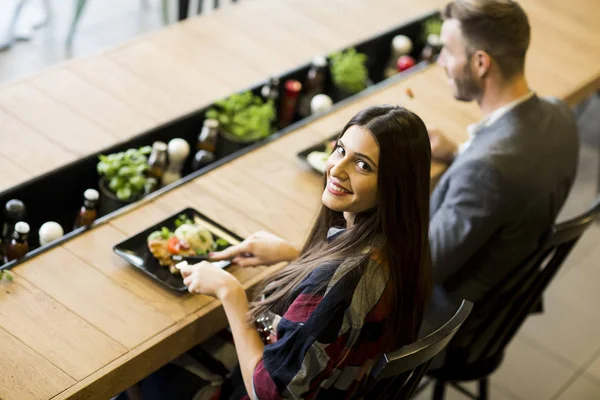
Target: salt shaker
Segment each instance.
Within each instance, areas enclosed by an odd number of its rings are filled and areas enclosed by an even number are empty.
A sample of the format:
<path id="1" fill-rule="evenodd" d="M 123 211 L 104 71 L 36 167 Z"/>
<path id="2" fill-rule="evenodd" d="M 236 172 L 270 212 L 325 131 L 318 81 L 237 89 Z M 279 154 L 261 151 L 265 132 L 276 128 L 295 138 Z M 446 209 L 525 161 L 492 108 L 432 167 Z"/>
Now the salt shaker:
<path id="1" fill-rule="evenodd" d="M 39 230 L 39 242 L 42 246 L 55 240 L 63 236 L 64 234 L 63 228 L 56 222 L 52 221 L 48 221 L 41 226 Z"/>
<path id="2" fill-rule="evenodd" d="M 311 114 L 314 114 L 326 111 L 332 107 L 333 103 L 332 99 L 328 95 L 322 94 L 316 94 L 312 99 L 310 103 Z"/>
<path id="3" fill-rule="evenodd" d="M 183 168 L 186 160 L 190 152 L 190 146 L 186 140 L 179 138 L 174 138 L 168 144 L 168 151 L 169 165 L 162 178 L 161 182 L 163 186 L 167 185 L 181 178 Z"/>

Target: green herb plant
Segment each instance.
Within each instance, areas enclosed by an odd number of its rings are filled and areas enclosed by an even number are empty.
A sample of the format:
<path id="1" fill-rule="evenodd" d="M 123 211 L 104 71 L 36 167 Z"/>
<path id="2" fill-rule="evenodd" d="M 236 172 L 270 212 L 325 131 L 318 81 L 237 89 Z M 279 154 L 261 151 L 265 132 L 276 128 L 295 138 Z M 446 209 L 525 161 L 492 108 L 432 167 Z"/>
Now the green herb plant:
<path id="1" fill-rule="evenodd" d="M 366 88 L 368 77 L 368 71 L 366 67 L 367 56 L 362 53 L 358 53 L 355 48 L 351 48 L 343 52 L 337 52 L 330 55 L 331 64 L 331 72 L 333 81 L 336 87 L 351 93 L 356 93 Z"/>
<path id="2" fill-rule="evenodd" d="M 13 275 L 7 270 L 0 270 L 0 281 L 4 279 L 5 278 L 9 281 L 13 281 Z"/>
<path id="3" fill-rule="evenodd" d="M 248 91 L 242 93 L 234 94 L 225 99 L 220 100 L 214 103 L 214 107 L 207 111 L 206 116 L 207 118 L 219 120 L 220 129 L 238 139 L 246 142 L 255 141 L 264 138 L 272 133 L 272 123 L 276 117 L 276 113 L 275 106 L 272 100 L 264 102 L 262 98 Z"/>
<path id="4" fill-rule="evenodd" d="M 126 151 L 107 155 L 100 155 L 97 170 L 100 176 L 104 176 L 108 182 L 108 187 L 111 192 L 115 193 L 118 199 L 124 201 L 129 201 L 144 194 L 148 186 L 156 185 L 156 180 L 150 177 L 146 177 L 145 173 L 148 168 L 148 161 L 147 157 L 151 152 L 151 146 L 145 146 L 138 149 L 130 149 Z"/>

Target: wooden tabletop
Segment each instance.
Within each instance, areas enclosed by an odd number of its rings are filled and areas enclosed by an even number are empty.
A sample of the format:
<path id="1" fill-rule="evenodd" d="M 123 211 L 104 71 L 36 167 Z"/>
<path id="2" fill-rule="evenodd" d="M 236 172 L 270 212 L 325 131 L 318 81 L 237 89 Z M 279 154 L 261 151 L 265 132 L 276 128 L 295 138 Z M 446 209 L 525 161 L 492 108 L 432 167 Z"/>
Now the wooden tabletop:
<path id="1" fill-rule="evenodd" d="M 336 133 L 359 110 L 370 104 L 392 103 L 405 105 L 431 124 L 435 124 L 458 141 L 466 139 L 465 127 L 480 118 L 476 105 L 457 102 L 452 98 L 444 72 L 435 66 L 362 97 L 292 133 L 169 192 L 159 198 L 86 233 L 13 269 L 14 282 L 0 282 L 0 399 L 106 399 L 124 389 L 226 325 L 220 304 L 209 297 L 175 293 L 161 286 L 113 254 L 111 246 L 185 207 L 193 207 L 243 237 L 263 228 L 299 244 L 303 241 L 319 204 L 323 181 L 298 160 L 295 153 Z M 254 0 L 170 27 L 92 57 L 66 63 L 25 80 L 0 87 L 0 185 L 12 185 L 22 177 L 21 169 L 33 175 L 127 138 L 258 81 L 325 53 L 364 38 L 444 3 L 436 0 L 418 2 L 393 0 Z M 532 87 L 541 95 L 555 95 L 573 103 L 600 86 L 600 47 L 596 5 L 595 0 L 576 0 L 566 5 L 562 0 L 547 0 L 542 7 L 534 0 L 522 0 L 531 20 L 534 36 L 526 70 Z M 246 287 L 251 287 L 279 267 L 232 269 Z M 434 166 L 432 176 L 441 174 L 441 166 Z M 406 88 L 412 88 L 414 99 L 405 94 Z"/>

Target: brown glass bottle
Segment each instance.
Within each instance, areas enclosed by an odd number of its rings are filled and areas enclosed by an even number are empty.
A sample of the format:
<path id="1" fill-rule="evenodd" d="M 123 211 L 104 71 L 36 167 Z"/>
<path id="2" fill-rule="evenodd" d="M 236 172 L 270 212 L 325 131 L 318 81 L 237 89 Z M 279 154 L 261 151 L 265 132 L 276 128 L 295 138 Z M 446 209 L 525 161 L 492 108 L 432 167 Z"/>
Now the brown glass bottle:
<path id="1" fill-rule="evenodd" d="M 16 223 L 25 219 L 26 215 L 26 207 L 22 201 L 15 199 L 11 199 L 5 205 L 1 236 L 0 237 L 0 260 L 3 260 L 6 248 L 11 241 L 14 228 Z"/>
<path id="2" fill-rule="evenodd" d="M 167 166 L 167 144 L 163 142 L 159 141 L 153 143 L 151 154 L 148 161 L 149 168 L 147 172 L 148 176 L 154 178 L 159 182 L 161 181 L 163 175 L 166 170 Z"/>
<path id="3" fill-rule="evenodd" d="M 29 246 L 27 240 L 30 229 L 29 225 L 25 222 L 20 221 L 16 224 L 12 239 L 6 248 L 5 262 L 9 262 L 24 257 L 29 250 Z"/>
<path id="4" fill-rule="evenodd" d="M 214 154 L 216 150 L 216 146 L 219 124 L 218 120 L 212 119 L 206 119 L 203 124 L 203 127 L 198 137 L 198 140 L 196 146 L 196 150 L 205 150 Z"/>
<path id="5" fill-rule="evenodd" d="M 97 217 L 97 205 L 99 197 L 99 193 L 94 189 L 87 189 L 84 193 L 84 203 L 79 212 L 75 220 L 74 229 L 84 226 L 89 226 L 94 222 Z"/>
<path id="6" fill-rule="evenodd" d="M 15 225 L 18 221 L 22 221 L 26 216 L 26 208 L 23 202 L 16 199 L 12 199 L 7 202 L 5 206 L 4 215 L 4 222 L 2 230 L 2 237 L 7 243 L 11 240 Z"/>
<path id="7" fill-rule="evenodd" d="M 326 76 L 327 58 L 320 56 L 313 59 L 311 67 L 308 71 L 306 79 L 303 86 L 303 92 L 299 100 L 298 109 L 298 113 L 303 119 L 311 114 L 310 109 L 310 103 L 313 97 L 318 94 L 324 93 Z"/>

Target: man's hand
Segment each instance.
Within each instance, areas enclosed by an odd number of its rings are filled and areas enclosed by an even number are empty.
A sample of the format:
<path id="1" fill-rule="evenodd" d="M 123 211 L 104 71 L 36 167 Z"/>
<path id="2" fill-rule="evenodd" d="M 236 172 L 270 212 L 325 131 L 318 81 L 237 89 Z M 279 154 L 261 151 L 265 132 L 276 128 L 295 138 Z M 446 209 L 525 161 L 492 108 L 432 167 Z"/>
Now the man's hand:
<path id="1" fill-rule="evenodd" d="M 432 157 L 434 160 L 449 164 L 453 162 L 458 152 L 458 148 L 456 144 L 442 134 L 437 128 L 433 127 L 428 127 L 428 132 L 431 145 L 431 149 Z"/>

